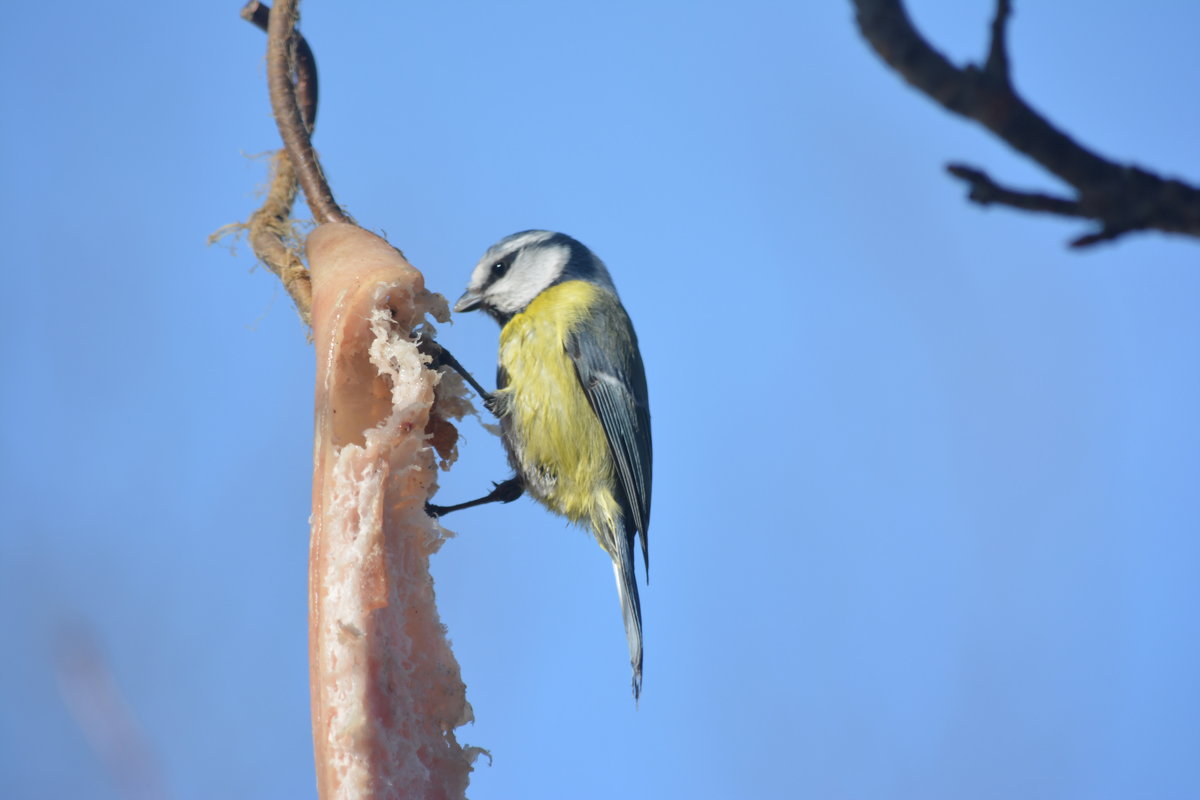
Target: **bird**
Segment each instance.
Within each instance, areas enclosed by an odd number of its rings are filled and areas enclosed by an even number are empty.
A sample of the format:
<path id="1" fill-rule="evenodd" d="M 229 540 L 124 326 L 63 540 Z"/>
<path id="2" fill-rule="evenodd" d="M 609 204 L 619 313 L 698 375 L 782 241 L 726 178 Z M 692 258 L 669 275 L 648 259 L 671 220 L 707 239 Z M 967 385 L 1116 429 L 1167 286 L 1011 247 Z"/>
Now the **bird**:
<path id="1" fill-rule="evenodd" d="M 513 478 L 498 484 L 488 496 L 452 507 L 432 507 L 443 513 L 491 501 L 510 502 L 526 492 L 548 509 L 589 530 L 612 561 L 630 655 L 634 700 L 640 698 L 643 666 L 642 615 L 634 562 L 635 538 L 640 538 L 644 568 L 648 579 L 648 534 L 652 479 L 652 446 L 647 381 L 635 331 L 604 263 L 586 245 L 562 233 L 530 229 L 507 236 L 488 249 L 473 270 L 466 290 L 453 307 L 457 313 L 482 310 L 500 324 L 497 390 L 483 399 L 498 419 Z"/>

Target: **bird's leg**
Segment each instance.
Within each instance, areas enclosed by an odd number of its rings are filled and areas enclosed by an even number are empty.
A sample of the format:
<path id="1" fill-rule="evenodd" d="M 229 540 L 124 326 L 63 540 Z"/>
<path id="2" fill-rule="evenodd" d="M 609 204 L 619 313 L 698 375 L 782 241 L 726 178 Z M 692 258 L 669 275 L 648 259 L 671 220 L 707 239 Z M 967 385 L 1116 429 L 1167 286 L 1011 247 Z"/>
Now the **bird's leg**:
<path id="1" fill-rule="evenodd" d="M 470 501 L 450 506 L 439 506 L 427 503 L 426 511 L 429 516 L 439 517 L 452 512 L 492 502 L 510 503 L 520 497 L 524 491 L 523 482 L 519 476 L 515 476 L 502 482 L 494 484 L 493 490 L 486 496 Z"/>
<path id="2" fill-rule="evenodd" d="M 494 414 L 495 412 L 493 395 L 484 389 L 481 385 L 446 348 L 429 338 L 423 336 L 418 342 L 418 347 L 423 354 L 428 355 L 431 359 L 430 367 L 436 369 L 442 366 L 450 367 L 464 379 L 480 397 L 485 407 Z"/>
<path id="3" fill-rule="evenodd" d="M 448 350 L 428 337 L 422 336 L 418 342 L 419 351 L 431 358 L 431 369 L 446 366 L 459 373 L 479 396 L 487 409 L 496 415 L 494 395 L 486 391 Z M 492 491 L 483 497 L 470 501 L 450 506 L 442 506 L 426 503 L 426 513 L 433 517 L 439 517 L 452 512 L 492 502 L 510 503 L 524 493 L 524 484 L 518 475 L 499 483 L 495 483 Z"/>

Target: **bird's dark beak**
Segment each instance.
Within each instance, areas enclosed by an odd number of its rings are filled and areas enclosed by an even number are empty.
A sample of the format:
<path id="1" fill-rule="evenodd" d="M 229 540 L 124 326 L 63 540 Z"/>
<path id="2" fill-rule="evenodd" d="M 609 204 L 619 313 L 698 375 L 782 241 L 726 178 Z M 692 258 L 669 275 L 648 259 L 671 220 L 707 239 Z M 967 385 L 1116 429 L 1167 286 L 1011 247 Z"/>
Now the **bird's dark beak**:
<path id="1" fill-rule="evenodd" d="M 456 302 L 453 309 L 456 312 L 465 312 L 475 310 L 481 306 L 483 301 L 480 294 L 472 290 L 467 290 Z"/>

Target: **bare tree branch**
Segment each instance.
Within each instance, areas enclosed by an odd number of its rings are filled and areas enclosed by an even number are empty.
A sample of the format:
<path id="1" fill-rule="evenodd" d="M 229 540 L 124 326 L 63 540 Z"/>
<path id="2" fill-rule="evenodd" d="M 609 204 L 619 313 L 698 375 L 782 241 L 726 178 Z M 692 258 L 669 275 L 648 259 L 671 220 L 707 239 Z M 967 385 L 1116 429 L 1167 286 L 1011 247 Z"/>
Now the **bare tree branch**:
<path id="1" fill-rule="evenodd" d="M 992 24 L 989 51 L 983 69 L 971 64 L 959 69 L 929 44 L 913 26 L 901 0 L 852 0 L 861 34 L 882 59 L 907 82 L 955 114 L 973 120 L 1071 186 L 1078 195 L 1073 201 L 1001 188 L 978 169 L 954 164 L 948 171 L 971 184 L 970 199 L 985 205 L 991 203 L 1027 210 L 1087 218 L 1099 223 L 1099 230 L 1073 240 L 1072 247 L 1085 247 L 1133 232 L 1152 230 L 1200 237 L 1200 189 L 1178 180 L 1166 178 L 1131 165 L 1118 164 L 1082 146 L 1028 105 L 1011 84 L 1005 25 L 1011 13 L 1011 0 L 998 0 Z"/>

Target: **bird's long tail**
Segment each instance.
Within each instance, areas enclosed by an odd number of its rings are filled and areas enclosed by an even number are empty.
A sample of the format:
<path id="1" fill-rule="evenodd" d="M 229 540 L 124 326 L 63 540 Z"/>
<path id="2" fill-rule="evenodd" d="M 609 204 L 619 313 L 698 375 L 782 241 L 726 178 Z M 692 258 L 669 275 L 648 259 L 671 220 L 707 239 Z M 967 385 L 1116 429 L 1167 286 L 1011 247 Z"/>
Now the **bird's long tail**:
<path id="1" fill-rule="evenodd" d="M 634 567 L 634 541 L 635 533 L 632 528 L 627 528 L 622 535 L 618 532 L 612 557 L 614 571 L 630 653 L 633 676 L 632 681 L 635 700 L 641 696 L 643 656 L 642 647 L 642 624 L 640 602 Z"/>

